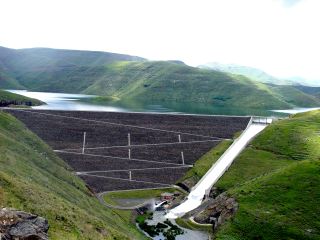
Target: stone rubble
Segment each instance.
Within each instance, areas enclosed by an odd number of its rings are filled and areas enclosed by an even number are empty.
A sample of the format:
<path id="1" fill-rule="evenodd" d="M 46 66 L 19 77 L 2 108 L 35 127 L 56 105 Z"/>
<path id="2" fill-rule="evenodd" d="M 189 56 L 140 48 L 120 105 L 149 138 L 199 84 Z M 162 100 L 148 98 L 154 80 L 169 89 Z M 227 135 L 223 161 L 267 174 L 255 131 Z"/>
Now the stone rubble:
<path id="1" fill-rule="evenodd" d="M 3 240 L 48 240 L 48 233 L 49 225 L 47 220 L 41 217 L 25 212 L 13 209 L 7 208 L 2 208 L 0 211 L 0 239 Z"/>

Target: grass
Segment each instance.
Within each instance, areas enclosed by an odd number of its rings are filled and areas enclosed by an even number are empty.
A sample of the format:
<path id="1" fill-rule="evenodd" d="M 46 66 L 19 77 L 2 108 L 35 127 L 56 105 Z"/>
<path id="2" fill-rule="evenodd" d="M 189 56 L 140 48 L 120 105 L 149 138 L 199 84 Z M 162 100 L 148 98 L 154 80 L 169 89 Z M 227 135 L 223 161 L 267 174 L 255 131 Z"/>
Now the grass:
<path id="1" fill-rule="evenodd" d="M 222 190 L 228 190 L 229 188 L 238 186 L 244 183 L 249 180 L 256 178 L 264 174 L 268 173 L 292 163 L 292 160 L 289 160 L 282 156 L 279 156 L 264 150 L 258 150 L 251 147 L 248 147 L 245 152 L 240 155 L 233 164 L 232 166 L 222 177 L 216 184 L 215 186 Z"/>
<path id="2" fill-rule="evenodd" d="M 228 140 L 223 140 L 223 141 L 219 143 L 219 144 L 204 155 L 198 160 L 197 160 L 192 168 L 188 170 L 184 176 L 178 181 L 180 182 L 186 180 L 193 182 L 194 184 L 200 180 L 212 166 L 232 143 L 232 141 Z"/>
<path id="3" fill-rule="evenodd" d="M 96 96 L 98 97 L 89 98 L 85 98 L 80 101 L 85 102 L 86 102 L 94 104 L 101 104 L 103 105 L 107 103 L 114 102 L 120 100 L 119 98 L 111 96 Z"/>
<path id="4" fill-rule="evenodd" d="M 8 102 L 12 101 L 16 101 L 19 105 L 25 105 L 29 103 L 31 103 L 32 106 L 35 106 L 43 104 L 41 101 L 36 99 L 30 98 L 17 94 L 2 90 L 0 90 L 0 102 L 3 101 Z"/>
<path id="5" fill-rule="evenodd" d="M 320 116 L 320 111 L 313 111 L 308 113 L 298 114 L 290 118 L 276 122 L 270 126 L 255 139 L 252 143 L 235 161 L 228 172 L 218 181 L 217 186 L 225 190 L 239 201 L 239 209 L 235 217 L 220 228 L 216 235 L 216 239 L 320 239 L 320 209 L 319 205 L 320 199 Z"/>
<path id="6" fill-rule="evenodd" d="M 240 235 L 242 239 L 319 239 L 320 235 L 320 225 L 319 216 L 320 210 L 319 206 L 320 196 L 320 178 L 319 176 L 320 166 L 319 162 L 304 160 L 306 161 L 296 163 L 267 176 L 262 177 L 239 188 L 231 190 L 230 193 L 235 196 L 240 204 L 239 211 L 231 222 L 220 230 L 217 235 L 217 239 L 239 239 Z"/>
<path id="7" fill-rule="evenodd" d="M 103 207 L 95 197 L 90 193 L 81 179 L 73 175 L 65 162 L 56 156 L 52 150 L 35 135 L 25 128 L 23 124 L 7 113 L 0 112 L 0 207 L 10 207 L 40 215 L 48 219 L 50 225 L 49 234 L 50 239 L 121 239 L 140 239 L 144 236 L 134 227 L 129 226 L 125 220 L 127 216 L 122 216 L 118 213 L 110 209 Z"/>
<path id="8" fill-rule="evenodd" d="M 210 224 L 209 226 L 205 225 L 197 224 L 188 219 L 181 218 L 177 218 L 176 220 L 175 218 L 175 222 L 181 227 L 192 230 L 199 231 L 212 232 L 213 227 Z"/>
<path id="9" fill-rule="evenodd" d="M 103 197 L 106 202 L 110 204 L 117 204 L 117 199 L 128 199 L 133 198 L 144 199 L 160 197 L 161 194 L 165 192 L 172 192 L 178 191 L 177 189 L 173 188 L 166 188 L 162 189 L 155 189 L 137 190 L 123 191 L 109 192 L 105 194 L 104 195 Z"/>

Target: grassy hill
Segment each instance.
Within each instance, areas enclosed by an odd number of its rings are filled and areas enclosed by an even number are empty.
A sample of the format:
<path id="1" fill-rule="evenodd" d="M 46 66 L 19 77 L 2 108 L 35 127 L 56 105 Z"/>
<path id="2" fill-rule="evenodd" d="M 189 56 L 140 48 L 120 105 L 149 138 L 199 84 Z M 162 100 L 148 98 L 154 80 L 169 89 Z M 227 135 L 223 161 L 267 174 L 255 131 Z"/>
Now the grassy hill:
<path id="1" fill-rule="evenodd" d="M 211 62 L 211 63 L 204 64 L 199 66 L 199 67 L 205 69 L 209 69 L 224 72 L 235 74 L 243 75 L 251 79 L 264 83 L 282 85 L 290 85 L 294 83 L 292 81 L 280 79 L 273 76 L 259 69 L 251 67 L 238 65 L 234 64 L 223 64 L 215 62 Z"/>
<path id="2" fill-rule="evenodd" d="M 64 161 L 58 158 L 48 146 L 44 143 L 35 135 L 25 128 L 23 124 L 10 115 L 0 111 L 0 207 L 11 207 L 37 214 L 48 219 L 50 225 L 49 234 L 50 239 L 54 239 L 58 240 L 65 239 L 71 240 L 76 239 L 143 239 L 143 236 L 133 227 L 126 224 L 125 220 L 115 212 L 102 206 L 98 201 L 88 190 L 82 180 L 70 172 L 69 168 Z"/>
<path id="3" fill-rule="evenodd" d="M 13 105 L 30 105 L 34 106 L 43 104 L 44 103 L 39 100 L 35 99 L 16 94 L 10 92 L 4 91 L 0 89 L 0 102 L 3 103 L 10 103 Z"/>
<path id="4" fill-rule="evenodd" d="M 320 105 L 320 100 L 315 97 L 289 86 L 273 86 L 255 81 L 243 76 L 229 74 L 217 71 L 196 68 L 188 66 L 178 61 L 147 61 L 141 58 L 110 53 L 47 49 L 30 49 L 14 50 L 0 47 L 0 73 L 5 77 L 0 78 L 0 86 L 5 87 L 9 84 L 22 88 L 36 91 L 40 91 L 95 94 L 105 96 L 107 100 L 113 99 L 162 102 L 185 102 L 208 103 L 216 106 L 256 108 L 263 109 L 284 109 L 297 106 L 304 107 L 315 107 Z"/>
<path id="5" fill-rule="evenodd" d="M 320 233 L 320 174 L 320 110 L 296 115 L 289 119 L 278 121 L 270 126 L 252 142 L 250 146 L 239 156 L 226 174 L 219 180 L 216 186 L 235 197 L 239 203 L 239 209 L 234 218 L 219 229 L 216 235 L 217 239 L 320 239 Z"/>
<path id="6" fill-rule="evenodd" d="M 91 84 L 99 74 L 99 67 L 115 61 L 143 61 L 144 59 L 139 57 L 113 53 L 92 51 L 68 50 L 43 48 L 21 49 L 18 50 L 0 47 L 0 87 L 10 89 L 25 89 L 42 91 L 75 92 L 80 92 Z"/>
<path id="7" fill-rule="evenodd" d="M 210 103 L 216 106 L 228 106 L 233 107 L 246 106 L 249 108 L 261 108 L 265 109 L 280 108 L 289 108 L 295 106 L 314 106 L 319 105 L 319 100 L 295 89 L 290 86 L 271 86 L 251 80 L 243 76 L 237 75 L 232 75 L 220 72 L 212 71 L 169 62 L 118 62 L 108 66 L 104 76 L 82 92 L 86 93 L 112 96 L 121 99 L 134 99 L 154 101 L 191 102 Z"/>
<path id="8" fill-rule="evenodd" d="M 295 88 L 305 93 L 316 97 L 316 98 L 320 99 L 320 87 L 313 87 L 303 86 L 299 85 L 301 86 L 295 86 Z"/>

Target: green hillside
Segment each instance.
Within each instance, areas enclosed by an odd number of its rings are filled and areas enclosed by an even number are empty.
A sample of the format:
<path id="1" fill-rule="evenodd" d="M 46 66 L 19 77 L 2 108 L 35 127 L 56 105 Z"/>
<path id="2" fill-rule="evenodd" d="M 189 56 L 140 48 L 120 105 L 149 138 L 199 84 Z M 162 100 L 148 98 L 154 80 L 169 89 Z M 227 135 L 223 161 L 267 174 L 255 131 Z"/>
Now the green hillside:
<path id="1" fill-rule="evenodd" d="M 294 89 L 294 95 L 290 96 L 284 91 L 292 92 L 292 86 L 281 86 L 273 87 L 249 79 L 243 76 L 237 75 L 232 75 L 220 72 L 196 68 L 170 62 L 120 62 L 108 65 L 104 76 L 82 92 L 92 94 L 107 95 L 122 99 L 133 99 L 155 101 L 188 102 L 210 103 L 216 106 L 227 106 L 234 107 L 245 106 L 249 108 L 260 108 L 264 109 L 281 108 L 289 108 L 295 106 L 318 106 L 320 101 L 313 97 Z"/>
<path id="2" fill-rule="evenodd" d="M 315 97 L 302 92 L 289 86 L 273 86 L 255 81 L 240 75 L 234 75 L 221 72 L 191 67 L 177 61 L 147 61 L 141 58 L 117 54 L 97 52 L 63 50 L 47 49 L 30 49 L 14 50 L 0 47 L 0 70 L 3 76 L 8 76 L 0 81 L 0 86 L 6 87 L 6 84 L 16 85 L 17 87 L 37 91 L 96 94 L 104 97 L 108 100 L 112 99 L 161 102 L 190 102 L 211 104 L 216 107 L 240 107 L 266 109 L 284 109 L 297 106 L 304 107 L 315 107 L 320 105 L 320 100 Z"/>
<path id="3" fill-rule="evenodd" d="M 320 87 L 312 87 L 304 86 L 298 85 L 300 86 L 295 86 L 296 90 L 297 88 L 298 90 L 310 95 L 314 96 L 319 99 L 320 99 Z"/>
<path id="4" fill-rule="evenodd" d="M 44 103 L 36 99 L 31 98 L 5 91 L 0 89 L 0 102 L 3 103 L 10 103 L 13 105 L 30 105 L 34 106 L 43 104 Z"/>
<path id="5" fill-rule="evenodd" d="M 277 78 L 259 69 L 251 67 L 234 64 L 224 64 L 215 62 L 211 62 L 211 63 L 204 64 L 199 66 L 199 67 L 205 69 L 209 69 L 224 72 L 235 74 L 243 75 L 253 80 L 258 81 L 264 83 L 282 85 L 290 85 L 294 83 L 294 82 Z"/>
<path id="6" fill-rule="evenodd" d="M 269 84 L 269 87 L 274 94 L 278 95 L 279 98 L 288 103 L 299 107 L 308 106 L 310 103 L 310 97 L 317 100 L 317 101 L 320 100 L 320 88 L 318 88 L 318 92 L 314 94 L 306 92 L 301 90 L 295 86 L 274 85 Z"/>
<path id="7" fill-rule="evenodd" d="M 45 144 L 35 135 L 28 130 L 18 121 L 10 115 L 0 111 L 0 207 L 11 207 L 40 215 L 48 219 L 50 225 L 49 234 L 50 239 L 54 239 L 58 240 L 65 239 L 71 240 L 76 239 L 137 239 L 143 238 L 136 229 L 127 225 L 125 221 L 115 212 L 102 206 L 98 201 L 88 190 L 82 180 L 71 173 L 69 168 L 64 161 L 58 158 L 49 147 Z"/>
<path id="8" fill-rule="evenodd" d="M 239 209 L 234 218 L 219 229 L 216 235 L 217 239 L 291 239 L 320 239 L 320 174 L 320 111 L 314 111 L 303 114 L 299 114 L 289 119 L 278 121 L 270 126 L 252 142 L 250 146 L 239 156 L 226 174 L 218 181 L 217 187 L 235 197 L 239 204 Z"/>
<path id="9" fill-rule="evenodd" d="M 43 48 L 21 49 L 18 50 L 0 47 L 0 87 L 8 89 L 24 89 L 44 91 L 73 92 L 80 92 L 91 84 L 99 74 L 99 67 L 115 61 L 143 61 L 144 59 L 139 57 L 113 53 L 92 51 L 68 50 Z"/>

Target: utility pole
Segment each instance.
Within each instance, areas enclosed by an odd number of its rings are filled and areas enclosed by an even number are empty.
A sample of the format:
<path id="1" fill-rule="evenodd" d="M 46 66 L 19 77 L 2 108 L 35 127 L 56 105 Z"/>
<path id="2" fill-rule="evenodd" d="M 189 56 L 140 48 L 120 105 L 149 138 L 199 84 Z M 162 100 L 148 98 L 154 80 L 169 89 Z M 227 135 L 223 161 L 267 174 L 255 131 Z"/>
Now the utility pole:
<path id="1" fill-rule="evenodd" d="M 82 154 L 86 153 L 85 152 L 85 148 L 86 140 L 86 133 L 85 131 L 83 137 L 83 141 Z"/>
<path id="2" fill-rule="evenodd" d="M 131 159 L 131 147 L 130 149 L 131 143 L 131 136 L 129 132 L 128 135 L 128 147 L 129 145 L 128 152 L 128 158 Z M 131 175 L 131 172 L 130 173 Z"/>
<path id="3" fill-rule="evenodd" d="M 182 164 L 185 165 L 184 155 L 183 151 L 181 152 Z"/>

